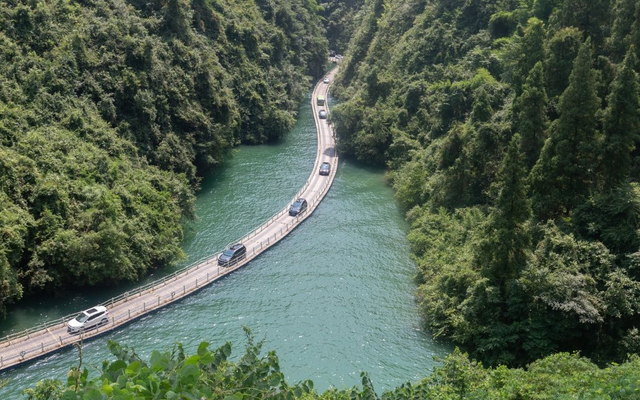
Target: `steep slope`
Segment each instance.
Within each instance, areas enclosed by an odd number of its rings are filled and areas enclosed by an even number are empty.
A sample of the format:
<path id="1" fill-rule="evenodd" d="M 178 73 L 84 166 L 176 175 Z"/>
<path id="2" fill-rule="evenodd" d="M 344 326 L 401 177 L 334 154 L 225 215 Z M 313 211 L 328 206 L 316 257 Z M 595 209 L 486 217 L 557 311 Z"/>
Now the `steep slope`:
<path id="1" fill-rule="evenodd" d="M 598 361 L 620 360 L 640 350 L 640 276 L 637 261 L 639 247 L 640 187 L 638 182 L 640 115 L 637 54 L 640 49 L 640 4 L 627 0 L 587 2 L 577 0 L 518 2 L 403 0 L 391 3 L 369 0 L 353 37 L 334 92 L 345 100 L 333 113 L 342 152 L 373 164 L 386 165 L 399 201 L 407 208 L 412 227 L 409 236 L 419 269 L 419 300 L 427 325 L 436 336 L 450 338 L 487 363 L 520 365 L 558 350 L 579 350 Z"/>

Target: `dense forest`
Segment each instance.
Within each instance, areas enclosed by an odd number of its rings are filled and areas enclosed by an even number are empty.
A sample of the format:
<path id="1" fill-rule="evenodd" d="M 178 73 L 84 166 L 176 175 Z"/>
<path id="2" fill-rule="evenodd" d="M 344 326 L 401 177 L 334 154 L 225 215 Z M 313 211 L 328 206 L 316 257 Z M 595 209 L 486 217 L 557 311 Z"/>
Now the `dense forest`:
<path id="1" fill-rule="evenodd" d="M 112 284 L 122 280 L 135 280 L 152 268 L 170 264 L 181 258 L 182 219 L 194 217 L 194 193 L 202 176 L 223 162 L 230 148 L 239 143 L 261 143 L 277 139 L 293 125 L 298 107 L 312 80 L 323 74 L 328 48 L 321 19 L 321 8 L 312 0 L 280 0 L 245 2 L 218 0 L 9 0 L 0 2 L 0 309 L 28 294 L 58 292 L 77 286 Z"/>
<path id="2" fill-rule="evenodd" d="M 57 380 L 42 380 L 34 387 L 25 389 L 24 394 L 28 400 L 51 400 L 166 399 L 170 400 L 187 399 L 236 400 L 250 399 L 303 400 L 421 400 L 429 399 L 448 400 L 471 399 L 637 399 L 640 392 L 640 360 L 636 355 L 625 363 L 601 369 L 590 361 L 577 355 L 561 353 L 533 362 L 528 369 L 486 368 L 456 350 L 443 361 L 428 378 L 416 383 L 407 383 L 378 396 L 373 383 L 365 372 L 361 374 L 362 386 L 349 389 L 330 389 L 319 395 L 310 380 L 292 384 L 288 382 L 280 368 L 279 359 L 273 351 L 262 355 L 262 342 L 256 342 L 248 330 L 248 341 L 245 352 L 240 358 L 233 356 L 230 342 L 215 350 L 209 349 L 209 343 L 202 341 L 195 354 L 188 354 L 180 343 L 170 350 L 152 352 L 146 361 L 131 348 L 110 341 L 108 346 L 115 359 L 103 362 L 102 366 L 89 371 L 79 358 L 78 365 L 71 368 L 64 383 Z"/>
<path id="3" fill-rule="evenodd" d="M 504 0 L 400 0 L 393 2 L 366 0 L 333 91 L 345 101 L 332 112 L 341 151 L 366 163 L 387 166 L 389 180 L 412 225 L 409 236 L 418 269 L 419 305 L 429 330 L 438 338 L 449 339 L 486 364 L 520 366 L 559 351 L 578 351 L 598 364 L 623 360 L 640 350 L 640 109 L 638 73 L 640 69 L 640 3 L 636 0 Z"/>

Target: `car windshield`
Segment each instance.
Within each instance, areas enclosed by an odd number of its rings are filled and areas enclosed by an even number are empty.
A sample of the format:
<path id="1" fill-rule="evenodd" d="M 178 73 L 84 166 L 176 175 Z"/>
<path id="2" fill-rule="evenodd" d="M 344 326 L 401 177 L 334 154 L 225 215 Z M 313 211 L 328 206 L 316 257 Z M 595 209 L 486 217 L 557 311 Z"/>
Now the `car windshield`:
<path id="1" fill-rule="evenodd" d="M 223 252 L 223 255 L 230 257 L 232 257 L 234 255 L 234 251 L 230 249 L 228 249 Z"/>
<path id="2" fill-rule="evenodd" d="M 88 318 L 89 316 L 83 312 L 82 312 L 75 317 L 76 321 L 81 323 L 85 322 Z"/>

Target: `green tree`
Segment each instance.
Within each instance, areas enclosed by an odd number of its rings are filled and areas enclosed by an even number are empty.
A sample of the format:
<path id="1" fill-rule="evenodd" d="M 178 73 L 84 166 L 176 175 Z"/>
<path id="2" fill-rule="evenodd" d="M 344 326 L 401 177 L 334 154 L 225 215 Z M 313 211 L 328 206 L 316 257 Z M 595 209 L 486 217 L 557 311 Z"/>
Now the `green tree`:
<path id="1" fill-rule="evenodd" d="M 189 3 L 185 0 L 167 0 L 162 9 L 164 27 L 169 34 L 174 36 L 187 43 L 191 34 L 191 26 L 192 12 Z"/>
<path id="2" fill-rule="evenodd" d="M 569 79 L 574 61 L 582 42 L 582 34 L 575 26 L 558 30 L 547 43 L 548 50 L 545 65 L 546 70 L 545 76 L 547 81 L 548 93 L 549 97 L 553 98 L 562 94 L 569 83 Z"/>
<path id="3" fill-rule="evenodd" d="M 523 87 L 523 94 L 516 100 L 517 104 L 515 107 L 518 112 L 516 126 L 522 137 L 522 150 L 525 156 L 526 164 L 529 170 L 534 166 L 538 159 L 541 150 L 545 140 L 545 135 L 548 124 L 548 119 L 546 113 L 546 109 L 548 101 L 544 83 L 545 79 L 543 66 L 540 61 L 531 70 Z"/>
<path id="4" fill-rule="evenodd" d="M 614 17 L 610 35 L 607 39 L 606 44 L 611 54 L 611 58 L 618 63 L 625 55 L 630 44 L 632 27 L 635 20 L 635 14 L 638 2 L 634 0 L 616 0 L 613 10 Z"/>
<path id="5" fill-rule="evenodd" d="M 536 18 L 531 18 L 528 22 L 521 40 L 520 49 L 517 60 L 517 68 L 513 78 L 515 91 L 517 96 L 521 95 L 523 89 L 523 85 L 525 81 L 530 74 L 531 69 L 539 62 L 543 61 L 545 58 L 544 42 L 546 34 L 544 24 L 542 21 Z"/>
<path id="6" fill-rule="evenodd" d="M 540 158 L 531 172 L 531 178 L 533 194 L 533 206 L 536 216 L 540 220 L 567 215 L 589 195 L 595 179 L 595 168 L 598 152 L 597 113 L 600 107 L 600 101 L 596 94 L 595 78 L 591 65 L 591 42 L 588 38 L 580 49 L 570 76 L 569 85 L 561 97 L 558 109 L 561 117 L 552 124 L 550 136 L 543 148 Z"/>
<path id="7" fill-rule="evenodd" d="M 588 201 L 576 209 L 572 222 L 576 229 L 582 237 L 601 242 L 612 252 L 619 256 L 620 265 L 628 265 L 640 245 L 640 232 L 638 228 L 640 221 L 640 190 L 637 183 L 621 182 L 607 190 L 590 197 Z M 635 274 L 636 279 L 640 278 L 640 269 Z"/>
<path id="8" fill-rule="evenodd" d="M 557 11 L 554 15 L 555 19 L 554 23 L 562 27 L 576 27 L 584 33 L 592 38 L 594 44 L 599 47 L 604 42 L 611 19 L 611 0 L 564 0 L 559 6 Z"/>
<path id="9" fill-rule="evenodd" d="M 544 21 L 547 21 L 552 12 L 554 7 L 556 3 L 554 0 L 534 0 L 533 7 L 533 12 L 534 16 Z"/>
<path id="10" fill-rule="evenodd" d="M 531 241 L 527 226 L 527 222 L 531 216 L 531 205 L 527 196 L 526 169 L 524 158 L 520 150 L 520 135 L 516 134 L 511 140 L 494 182 L 494 189 L 498 192 L 485 228 L 485 238 L 479 246 L 476 261 L 484 276 L 490 279 L 490 282 L 504 291 L 509 280 L 514 279 L 525 264 Z"/>
<path id="11" fill-rule="evenodd" d="M 528 357 L 537 358 L 553 353 L 559 348 L 575 348 L 588 349 L 591 353 L 598 348 L 598 341 L 604 339 L 608 332 L 603 329 L 603 325 L 606 321 L 608 307 L 603 285 L 608 279 L 608 274 L 615 269 L 614 257 L 602 243 L 595 241 L 582 239 L 573 234 L 568 234 L 552 221 L 535 226 L 536 234 L 540 238 L 526 267 L 522 272 L 517 282 L 517 295 L 521 296 L 519 312 L 517 320 L 522 332 L 524 349 L 527 349 Z"/>
<path id="12" fill-rule="evenodd" d="M 481 86 L 475 91 L 474 96 L 474 101 L 472 105 L 471 118 L 472 122 L 477 123 L 484 123 L 488 122 L 493 114 L 493 110 L 491 104 L 491 99 L 485 88 Z"/>
<path id="13" fill-rule="evenodd" d="M 635 148 L 635 144 L 640 138 L 640 86 L 638 82 L 638 76 L 634 70 L 637 62 L 633 45 L 627 53 L 623 63 L 619 67 L 618 75 L 611 85 L 603 120 L 604 145 L 603 152 L 603 176 L 602 181 L 605 189 L 609 189 L 628 179 L 631 167 L 631 153 Z"/>

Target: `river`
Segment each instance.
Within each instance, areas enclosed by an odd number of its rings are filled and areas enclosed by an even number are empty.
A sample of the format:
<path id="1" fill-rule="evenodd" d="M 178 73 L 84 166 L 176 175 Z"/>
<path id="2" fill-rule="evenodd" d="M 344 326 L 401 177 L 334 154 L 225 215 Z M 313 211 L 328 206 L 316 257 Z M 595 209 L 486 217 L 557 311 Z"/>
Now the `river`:
<path id="1" fill-rule="evenodd" d="M 258 339 L 264 339 L 264 351 L 276 350 L 282 370 L 290 383 L 311 378 L 319 392 L 331 387 L 345 388 L 360 384 L 360 371 L 369 373 L 378 392 L 428 376 L 435 364 L 434 357 L 444 357 L 450 350 L 449 346 L 434 342 L 422 329 L 413 296 L 415 267 L 409 256 L 409 246 L 405 237 L 408 227 L 381 170 L 371 169 L 342 159 L 332 188 L 312 216 L 282 241 L 242 269 L 192 296 L 133 323 L 118 331 L 84 344 L 82 361 L 94 377 L 98 375 L 102 360 L 111 359 L 105 343 L 110 339 L 129 345 L 145 358 L 154 350 L 166 351 L 177 341 L 184 343 L 188 352 L 194 352 L 201 341 L 208 341 L 213 349 L 228 341 L 232 342 L 235 356 L 243 354 L 245 339 L 243 326 L 249 327 Z M 277 144 L 239 147 L 225 165 L 214 176 L 204 179 L 197 200 L 197 220 L 187 224 L 183 248 L 190 262 L 214 253 L 236 238 L 243 236 L 286 205 L 305 182 L 313 165 L 316 149 L 315 128 L 308 97 L 300 110 L 296 126 Z M 0 327 L 2 333 L 18 330 L 91 306 L 125 290 L 121 287 L 78 294 L 58 299 L 35 299 L 20 305 Z M 2 399 L 22 399 L 21 390 L 45 378 L 64 379 L 69 368 L 77 362 L 76 351 L 69 349 L 3 374 L 0 379 L 10 379 L 9 383 L 0 393 Z M 147 279 L 152 280 L 169 271 L 162 271 Z"/>

